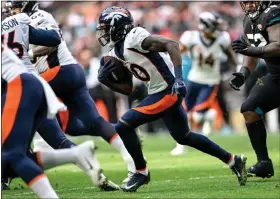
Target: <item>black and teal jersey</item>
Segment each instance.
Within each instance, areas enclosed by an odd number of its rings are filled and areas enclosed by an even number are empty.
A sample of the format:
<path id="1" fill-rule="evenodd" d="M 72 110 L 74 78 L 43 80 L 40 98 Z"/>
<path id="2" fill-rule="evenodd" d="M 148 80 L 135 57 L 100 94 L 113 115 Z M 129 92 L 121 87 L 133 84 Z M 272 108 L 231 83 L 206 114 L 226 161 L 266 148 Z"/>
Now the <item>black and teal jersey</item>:
<path id="1" fill-rule="evenodd" d="M 253 20 L 246 16 L 244 20 L 243 27 L 244 25 L 244 32 L 253 47 L 261 47 L 265 46 L 270 43 L 269 34 L 268 36 L 267 28 L 274 25 L 278 23 L 280 23 L 280 5 L 272 5 L 269 7 L 264 11 L 263 11 L 257 19 Z M 275 57 L 271 58 L 265 58 L 266 63 L 268 68 L 268 70 L 271 74 L 273 78 L 273 79 L 280 80 L 280 57 Z"/>

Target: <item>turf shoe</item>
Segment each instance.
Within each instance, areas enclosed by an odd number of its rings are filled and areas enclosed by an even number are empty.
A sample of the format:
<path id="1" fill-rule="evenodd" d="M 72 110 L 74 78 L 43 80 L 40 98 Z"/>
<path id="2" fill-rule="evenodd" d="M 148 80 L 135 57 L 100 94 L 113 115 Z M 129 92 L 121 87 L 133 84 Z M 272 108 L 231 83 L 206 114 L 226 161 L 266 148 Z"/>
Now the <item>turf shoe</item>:
<path id="1" fill-rule="evenodd" d="M 121 184 L 121 189 L 126 192 L 136 192 L 138 188 L 145 184 L 148 184 L 150 181 L 150 173 L 148 170 L 148 174 L 147 176 L 143 174 L 137 172 L 133 174 L 129 180 L 125 183 L 122 186 Z"/>
<path id="2" fill-rule="evenodd" d="M 120 190 L 120 187 L 116 184 L 109 180 L 101 173 L 101 178 L 99 187 L 101 191 L 107 191 L 105 192 L 114 191 Z"/>
<path id="3" fill-rule="evenodd" d="M 247 176 L 250 177 L 256 177 L 269 178 L 273 176 L 274 176 L 274 170 L 273 165 L 271 160 L 270 159 L 268 160 L 259 160 L 256 164 L 252 166 L 247 169 Z"/>
<path id="4" fill-rule="evenodd" d="M 1 190 L 9 190 L 10 188 L 11 179 L 9 178 L 1 178 Z"/>
<path id="5" fill-rule="evenodd" d="M 247 179 L 246 161 L 248 159 L 243 155 L 234 155 L 234 159 L 233 164 L 230 168 L 235 174 L 237 176 L 240 186 L 242 186 L 246 185 Z"/>
<path id="6" fill-rule="evenodd" d="M 94 142 L 90 141 L 87 141 L 75 147 L 71 148 L 76 155 L 77 157 L 76 165 L 84 171 L 90 178 L 93 184 L 97 186 L 100 186 L 102 182 L 101 181 L 102 177 L 101 176 L 101 170 L 100 165 L 97 159 L 95 152 L 95 147 Z"/>

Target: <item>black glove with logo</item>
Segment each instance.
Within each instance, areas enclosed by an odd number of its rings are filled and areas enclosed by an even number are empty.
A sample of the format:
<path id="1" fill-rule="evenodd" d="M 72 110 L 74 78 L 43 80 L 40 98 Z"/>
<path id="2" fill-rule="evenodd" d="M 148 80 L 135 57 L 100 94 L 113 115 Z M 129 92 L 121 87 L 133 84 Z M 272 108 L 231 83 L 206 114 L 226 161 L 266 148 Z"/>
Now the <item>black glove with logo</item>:
<path id="1" fill-rule="evenodd" d="M 250 73 L 250 71 L 248 67 L 242 66 L 239 72 L 236 72 L 232 74 L 233 76 L 229 81 L 230 86 L 235 90 L 238 90 L 239 91 L 241 86 L 245 83 L 246 79 L 249 77 Z"/>
<path id="2" fill-rule="evenodd" d="M 245 35 L 244 35 L 242 36 L 241 36 L 233 42 L 232 47 L 235 52 L 238 53 L 242 54 L 246 56 L 256 57 L 260 57 L 263 53 L 263 47 L 252 47 L 247 39 Z"/>

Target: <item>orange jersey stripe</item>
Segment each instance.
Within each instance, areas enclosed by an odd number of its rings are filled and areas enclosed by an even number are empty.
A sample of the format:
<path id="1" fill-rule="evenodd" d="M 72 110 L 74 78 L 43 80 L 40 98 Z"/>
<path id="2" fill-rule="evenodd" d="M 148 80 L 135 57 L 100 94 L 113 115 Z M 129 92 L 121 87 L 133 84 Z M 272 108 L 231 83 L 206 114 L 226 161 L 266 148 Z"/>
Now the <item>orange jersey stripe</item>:
<path id="1" fill-rule="evenodd" d="M 49 82 L 54 79 L 59 71 L 61 66 L 55 66 L 55 67 L 48 70 L 41 74 L 39 75 L 46 80 L 48 82 Z"/>
<path id="2" fill-rule="evenodd" d="M 191 111 L 197 111 L 202 110 L 207 108 L 211 108 L 210 107 L 215 101 L 217 94 L 219 86 L 217 85 L 212 92 L 209 97 L 206 101 L 193 107 Z"/>
<path id="3" fill-rule="evenodd" d="M 117 137 L 118 137 L 118 133 L 116 133 L 110 138 L 109 143 L 111 144 L 113 140 Z"/>
<path id="4" fill-rule="evenodd" d="M 43 166 L 41 160 L 41 153 L 40 152 L 36 152 L 36 156 L 37 162 L 41 169 L 42 167 L 43 169 Z"/>
<path id="5" fill-rule="evenodd" d="M 66 129 L 68 125 L 69 119 L 69 111 L 67 110 L 65 111 L 60 111 L 58 112 L 60 121 L 61 123 L 63 132 L 66 132 Z M 64 102 L 59 98 L 57 99 L 61 102 Z"/>
<path id="6" fill-rule="evenodd" d="M 39 175 L 34 178 L 28 183 L 28 187 L 32 187 L 31 186 L 38 181 L 43 178 L 47 178 L 48 177 L 44 174 L 46 173 L 43 173 Z"/>
<path id="7" fill-rule="evenodd" d="M 170 94 L 166 95 L 162 98 L 162 99 L 155 103 L 147 106 L 133 108 L 133 110 L 135 110 L 142 113 L 150 115 L 155 114 L 156 114 L 160 113 L 166 110 L 170 107 L 174 105 L 177 101 L 178 98 L 177 95 L 173 95 L 173 96 Z"/>
<path id="8" fill-rule="evenodd" d="M 7 91 L 5 103 L 3 108 L 2 123 L 2 135 L 1 144 L 3 145 L 5 141 L 9 135 L 13 127 L 14 123 L 16 119 L 16 115 L 19 108 L 21 98 L 22 94 L 22 81 L 20 75 L 13 80 L 7 84 Z"/>

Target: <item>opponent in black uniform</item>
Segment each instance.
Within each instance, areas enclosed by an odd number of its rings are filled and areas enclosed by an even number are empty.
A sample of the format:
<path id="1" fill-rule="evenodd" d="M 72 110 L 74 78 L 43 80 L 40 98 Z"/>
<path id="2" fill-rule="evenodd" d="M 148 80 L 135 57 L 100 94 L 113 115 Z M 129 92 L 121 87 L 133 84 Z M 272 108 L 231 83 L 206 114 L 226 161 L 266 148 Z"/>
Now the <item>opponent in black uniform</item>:
<path id="1" fill-rule="evenodd" d="M 279 2 L 265 1 L 242 1 L 240 4 L 246 16 L 244 20 L 244 29 L 245 35 L 234 41 L 232 46 L 235 52 L 245 55 L 243 61 L 243 65 L 239 72 L 233 73 L 233 77 L 230 81 L 230 84 L 233 89 L 238 90 L 245 82 L 251 71 L 255 69 L 259 58 L 265 59 L 269 73 L 261 79 L 258 79 L 255 86 L 252 89 L 246 101 L 242 104 L 241 111 L 244 116 L 251 143 L 256 153 L 258 161 L 255 165 L 251 166 L 248 170 L 248 176 L 266 177 L 270 177 L 274 175 L 274 171 L 272 162 L 269 157 L 266 144 L 266 130 L 262 118 L 265 113 L 280 106 L 280 7 Z"/>

